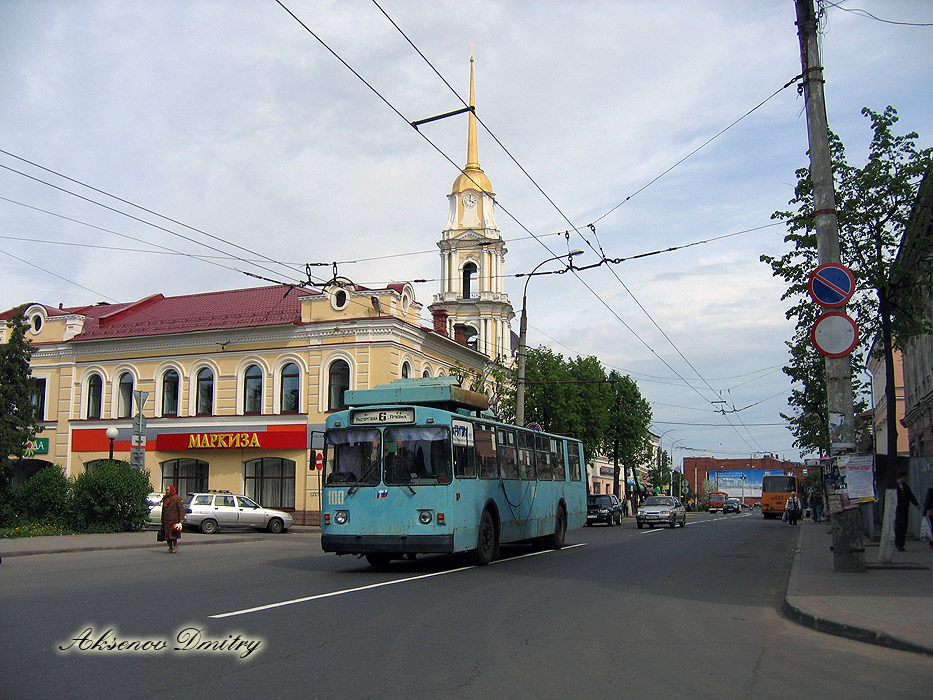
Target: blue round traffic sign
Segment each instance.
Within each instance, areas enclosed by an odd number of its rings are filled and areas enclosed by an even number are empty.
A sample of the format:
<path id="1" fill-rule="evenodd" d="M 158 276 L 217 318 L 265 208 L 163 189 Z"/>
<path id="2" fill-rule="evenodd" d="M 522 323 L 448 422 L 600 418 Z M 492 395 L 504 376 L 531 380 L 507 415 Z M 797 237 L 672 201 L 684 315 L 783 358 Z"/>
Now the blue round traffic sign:
<path id="1" fill-rule="evenodd" d="M 855 285 L 854 275 L 848 268 L 838 263 L 825 263 L 816 268 L 810 275 L 808 286 L 810 295 L 816 303 L 825 308 L 838 308 L 847 303 L 854 293 Z"/>

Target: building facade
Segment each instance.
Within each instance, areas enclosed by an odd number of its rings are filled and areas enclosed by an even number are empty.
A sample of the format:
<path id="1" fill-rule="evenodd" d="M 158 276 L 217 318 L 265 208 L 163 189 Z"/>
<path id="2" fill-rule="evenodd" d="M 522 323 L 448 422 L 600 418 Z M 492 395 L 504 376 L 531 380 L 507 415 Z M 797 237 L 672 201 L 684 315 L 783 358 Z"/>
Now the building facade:
<path id="1" fill-rule="evenodd" d="M 702 503 L 707 495 L 704 485 L 709 481 L 717 491 L 725 491 L 732 497 L 739 498 L 746 505 L 750 506 L 761 499 L 760 489 L 763 476 L 775 474 L 794 474 L 801 479 L 805 478 L 809 469 L 800 463 L 781 460 L 769 455 L 758 458 L 734 459 L 724 459 L 709 457 L 689 457 L 683 459 L 684 475 L 693 491 Z"/>

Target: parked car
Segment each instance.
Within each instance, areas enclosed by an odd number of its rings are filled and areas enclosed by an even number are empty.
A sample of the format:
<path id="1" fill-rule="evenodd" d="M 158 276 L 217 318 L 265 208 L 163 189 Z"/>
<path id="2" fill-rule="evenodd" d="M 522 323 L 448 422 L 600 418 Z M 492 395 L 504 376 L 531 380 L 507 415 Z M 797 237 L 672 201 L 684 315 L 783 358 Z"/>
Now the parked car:
<path id="1" fill-rule="evenodd" d="M 147 502 L 149 509 L 149 524 L 154 525 L 161 525 L 162 501 L 164 494 L 162 493 L 150 493 L 147 497 Z"/>
<path id="2" fill-rule="evenodd" d="M 725 514 L 730 512 L 739 513 L 741 512 L 742 505 L 738 499 L 727 499 L 722 508 L 722 512 Z"/>
<path id="3" fill-rule="evenodd" d="M 617 524 L 621 525 L 624 513 L 622 504 L 619 498 L 613 494 L 603 494 L 601 495 L 592 495 L 587 498 L 587 514 L 586 525 L 590 526 L 595 522 L 604 522 L 610 526 Z"/>
<path id="4" fill-rule="evenodd" d="M 667 496 L 652 496 L 645 499 L 638 509 L 636 516 L 637 527 L 641 529 L 646 523 L 651 529 L 656 525 L 666 524 L 673 529 L 677 524 L 684 528 L 686 523 L 686 509 L 678 498 Z"/>
<path id="5" fill-rule="evenodd" d="M 271 508 L 264 508 L 245 495 L 238 495 L 227 492 L 203 492 L 191 494 L 186 507 L 186 516 L 185 525 L 199 529 L 202 533 L 211 534 L 222 528 L 232 527 L 265 529 L 273 533 L 286 532 L 293 524 L 293 518 L 289 513 Z"/>

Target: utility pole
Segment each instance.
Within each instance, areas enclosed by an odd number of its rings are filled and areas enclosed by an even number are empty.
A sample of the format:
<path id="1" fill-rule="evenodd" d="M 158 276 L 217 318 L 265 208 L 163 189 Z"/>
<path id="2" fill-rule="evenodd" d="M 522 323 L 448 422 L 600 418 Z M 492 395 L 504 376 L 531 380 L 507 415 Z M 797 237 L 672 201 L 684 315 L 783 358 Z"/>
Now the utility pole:
<path id="1" fill-rule="evenodd" d="M 841 263 L 838 226 L 828 134 L 828 124 L 825 105 L 823 70 L 819 53 L 817 20 L 812 0 L 795 0 L 810 153 L 810 174 L 813 185 L 813 200 L 820 263 Z M 835 457 L 841 452 L 855 450 L 855 429 L 850 357 L 846 356 L 839 358 L 825 358 L 828 419 L 830 428 L 830 456 Z M 831 513 L 834 561 L 834 571 L 865 572 L 865 561 L 860 509 L 845 509 L 839 509 Z"/>

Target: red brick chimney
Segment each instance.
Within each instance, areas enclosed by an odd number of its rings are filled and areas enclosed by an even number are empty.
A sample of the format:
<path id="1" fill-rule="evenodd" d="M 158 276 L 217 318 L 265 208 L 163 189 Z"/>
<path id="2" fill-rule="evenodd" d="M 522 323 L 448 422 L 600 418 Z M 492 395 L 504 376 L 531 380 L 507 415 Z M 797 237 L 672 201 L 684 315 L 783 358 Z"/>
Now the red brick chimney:
<path id="1" fill-rule="evenodd" d="M 447 322 L 449 315 L 444 309 L 436 309 L 433 311 L 434 331 L 439 334 L 446 336 L 448 335 L 447 328 Z"/>

